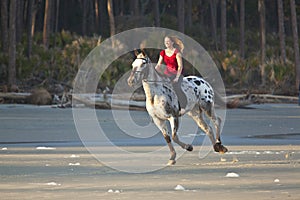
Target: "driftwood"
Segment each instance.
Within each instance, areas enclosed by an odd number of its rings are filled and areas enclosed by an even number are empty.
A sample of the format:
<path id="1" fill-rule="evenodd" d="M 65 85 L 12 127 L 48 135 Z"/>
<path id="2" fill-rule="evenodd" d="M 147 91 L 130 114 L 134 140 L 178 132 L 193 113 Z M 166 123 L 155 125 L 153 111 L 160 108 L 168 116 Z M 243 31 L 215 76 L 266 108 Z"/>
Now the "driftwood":
<path id="1" fill-rule="evenodd" d="M 109 102 L 104 101 L 100 101 L 96 102 L 97 101 L 92 101 L 91 99 L 77 95 L 73 95 L 72 97 L 73 105 L 82 104 L 83 104 L 88 107 L 93 107 L 101 109 L 111 109 L 111 106 L 107 103 Z"/>
<path id="2" fill-rule="evenodd" d="M 137 95 L 131 96 L 128 94 L 117 95 L 105 94 L 75 94 L 77 95 L 72 95 L 73 105 L 75 105 L 79 103 L 84 104 L 87 106 L 102 109 L 121 109 L 140 110 L 145 110 L 145 97 L 142 95 Z M 134 98 L 136 100 L 131 100 Z"/>
<path id="3" fill-rule="evenodd" d="M 39 89 L 35 89 L 31 92 L 33 93 L 14 93 L 16 92 L 10 93 L 0 93 L 0 99 L 2 99 L 1 103 L 25 103 L 39 105 L 48 105 L 52 103 L 52 98 L 50 94 L 46 89 L 40 88 Z"/>
<path id="4" fill-rule="evenodd" d="M 30 93 L 22 93 L 10 92 L 6 92 L 4 93 L 0 93 L 0 102 L 1 104 L 6 103 L 27 103 L 27 98 L 32 94 Z"/>
<path id="5" fill-rule="evenodd" d="M 115 95 L 109 95 L 111 94 L 105 95 L 101 94 L 97 95 L 86 94 L 81 96 L 80 102 L 85 104 L 88 106 L 96 106 L 94 107 L 99 108 L 112 109 L 110 108 L 119 109 L 128 109 L 141 110 L 145 110 L 145 95 L 136 95 L 130 96 L 129 94 Z M 275 95 L 265 94 L 242 94 L 240 95 L 233 95 L 225 97 L 222 101 L 226 104 L 227 108 L 240 108 L 245 107 L 252 104 L 273 103 L 298 103 L 298 97 L 286 96 Z"/>
<path id="6" fill-rule="evenodd" d="M 94 107 L 98 109 L 120 109 L 141 110 L 145 110 L 145 95 L 141 94 L 84 94 L 76 95 L 70 93 L 66 94 L 66 95 L 72 98 L 73 104 L 83 104 L 89 107 Z M 273 103 L 298 103 L 298 97 L 292 96 L 288 96 L 265 94 L 241 94 L 237 95 L 230 95 L 220 100 L 226 103 L 227 108 L 238 108 L 245 107 L 252 104 Z M 8 103 L 12 102 L 17 103 L 33 103 L 28 101 L 32 95 L 32 93 L 0 93 L 0 103 Z"/>
<path id="7" fill-rule="evenodd" d="M 6 92 L 8 93 L 0 93 L 0 98 L 14 99 L 17 100 L 25 100 L 29 95 L 30 97 L 31 93 L 16 93 L 14 92 L 10 93 Z"/>
<path id="8" fill-rule="evenodd" d="M 227 108 L 233 108 L 244 107 L 253 104 L 272 103 L 298 103 L 298 97 L 288 96 L 277 95 L 265 94 L 244 94 L 240 95 L 235 95 L 227 96 L 225 99 L 225 103 L 226 101 Z"/>

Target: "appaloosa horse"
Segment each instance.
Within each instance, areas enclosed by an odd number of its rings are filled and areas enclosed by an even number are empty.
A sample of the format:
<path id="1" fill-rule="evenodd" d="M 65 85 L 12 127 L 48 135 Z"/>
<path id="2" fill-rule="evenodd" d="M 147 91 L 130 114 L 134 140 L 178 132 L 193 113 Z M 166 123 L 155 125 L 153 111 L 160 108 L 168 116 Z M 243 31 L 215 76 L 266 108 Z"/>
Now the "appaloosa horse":
<path id="1" fill-rule="evenodd" d="M 168 120 L 170 124 L 172 133 L 172 140 L 188 151 L 193 151 L 193 146 L 189 144 L 186 144 L 180 141 L 177 135 L 178 125 L 179 127 L 180 107 L 179 102 L 175 92 L 174 91 L 172 85 L 168 79 L 158 74 L 147 55 L 142 50 L 142 53 L 136 53 L 136 58 L 132 64 L 132 70 L 128 80 L 128 86 L 134 86 L 142 81 L 143 88 L 146 96 L 146 109 L 156 125 L 162 133 L 167 143 L 171 153 L 171 157 L 167 165 L 171 165 L 175 164 L 176 153 L 167 130 L 166 121 Z M 181 87 L 187 98 L 187 105 L 185 109 L 187 114 L 192 117 L 197 124 L 209 137 L 216 152 L 225 153 L 228 149 L 221 144 L 220 135 L 220 129 L 221 119 L 216 116 L 214 106 L 214 92 L 209 83 L 202 78 L 194 76 L 183 77 L 182 85 Z M 205 121 L 203 117 L 204 112 L 214 123 L 216 131 L 216 139 L 212 129 Z"/>

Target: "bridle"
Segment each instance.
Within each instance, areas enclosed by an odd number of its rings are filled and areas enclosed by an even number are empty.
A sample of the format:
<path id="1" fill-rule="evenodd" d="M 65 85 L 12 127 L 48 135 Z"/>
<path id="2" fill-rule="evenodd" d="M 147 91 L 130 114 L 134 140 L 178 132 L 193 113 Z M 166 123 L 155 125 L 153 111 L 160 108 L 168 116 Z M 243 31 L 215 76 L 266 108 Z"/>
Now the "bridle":
<path id="1" fill-rule="evenodd" d="M 151 61 L 148 57 L 146 58 L 135 58 L 138 59 L 142 60 L 142 65 L 146 65 L 152 62 Z M 138 70 L 136 70 L 132 73 L 136 74 L 141 73 L 139 74 L 143 75 L 143 77 L 148 74 L 148 70 L 147 69 L 147 73 L 143 70 L 136 71 Z"/>
<path id="2" fill-rule="evenodd" d="M 136 70 L 132 73 L 136 74 L 140 73 L 143 77 L 147 77 L 149 73 L 149 68 L 148 71 L 147 69 L 145 73 L 145 70 L 141 70 L 137 71 Z M 151 83 L 169 83 L 172 81 L 168 80 L 164 80 L 160 81 L 156 80 L 150 80 L 144 79 L 144 81 Z M 147 58 L 135 58 L 137 59 L 141 59 L 142 61 L 142 65 L 146 65 L 151 63 L 151 62 L 150 58 L 146 57 Z M 157 74 L 160 76 L 162 75 Z M 154 70 L 156 71 L 155 68 Z"/>

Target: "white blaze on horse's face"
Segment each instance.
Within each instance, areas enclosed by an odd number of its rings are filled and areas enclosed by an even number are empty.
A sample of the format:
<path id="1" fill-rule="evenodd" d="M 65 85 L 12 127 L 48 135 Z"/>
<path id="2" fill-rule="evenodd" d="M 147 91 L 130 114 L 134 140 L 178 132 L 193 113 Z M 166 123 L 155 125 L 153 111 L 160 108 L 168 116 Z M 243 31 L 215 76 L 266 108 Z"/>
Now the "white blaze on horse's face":
<path id="1" fill-rule="evenodd" d="M 142 72 L 143 70 L 146 66 L 145 64 L 147 63 L 147 59 L 145 55 L 143 53 L 139 53 L 141 54 L 138 54 L 136 58 L 132 64 L 133 70 L 137 71 L 138 72 Z"/>
<path id="2" fill-rule="evenodd" d="M 142 68 L 140 67 L 144 64 L 144 60 L 140 58 L 136 58 L 132 64 L 133 69 L 136 68 L 137 69 Z"/>
<path id="3" fill-rule="evenodd" d="M 132 71 L 130 77 L 128 78 L 128 82 L 129 86 L 133 86 L 135 84 L 139 83 L 143 79 L 144 73 L 144 69 L 146 68 L 147 58 L 141 53 L 139 54 L 138 54 L 136 58 L 132 64 Z"/>

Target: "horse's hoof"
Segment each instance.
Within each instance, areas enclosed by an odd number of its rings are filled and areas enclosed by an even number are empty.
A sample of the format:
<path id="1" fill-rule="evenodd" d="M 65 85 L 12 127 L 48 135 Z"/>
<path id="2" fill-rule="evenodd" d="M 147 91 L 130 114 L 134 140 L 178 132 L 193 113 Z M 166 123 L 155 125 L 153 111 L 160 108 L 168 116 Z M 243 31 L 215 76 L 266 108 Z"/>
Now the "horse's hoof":
<path id="1" fill-rule="evenodd" d="M 193 151 L 193 146 L 189 144 L 188 143 L 185 147 L 186 150 L 189 151 Z"/>
<path id="2" fill-rule="evenodd" d="M 214 147 L 215 152 L 218 152 L 222 154 L 226 153 L 228 150 L 227 148 L 220 143 L 216 143 L 213 147 Z"/>
<path id="3" fill-rule="evenodd" d="M 224 146 L 222 146 L 222 153 L 224 153 L 228 152 L 228 149 Z"/>
<path id="4" fill-rule="evenodd" d="M 167 164 L 167 166 L 171 166 L 176 164 L 176 161 L 174 160 L 169 160 Z"/>
<path id="5" fill-rule="evenodd" d="M 220 154 L 224 154 L 224 153 L 228 152 L 228 149 L 222 145 L 221 149 L 219 151 Z"/>

